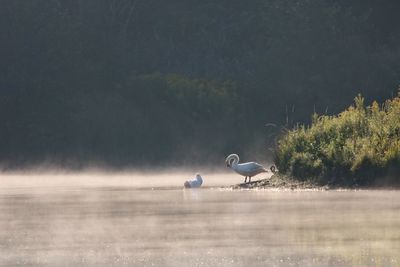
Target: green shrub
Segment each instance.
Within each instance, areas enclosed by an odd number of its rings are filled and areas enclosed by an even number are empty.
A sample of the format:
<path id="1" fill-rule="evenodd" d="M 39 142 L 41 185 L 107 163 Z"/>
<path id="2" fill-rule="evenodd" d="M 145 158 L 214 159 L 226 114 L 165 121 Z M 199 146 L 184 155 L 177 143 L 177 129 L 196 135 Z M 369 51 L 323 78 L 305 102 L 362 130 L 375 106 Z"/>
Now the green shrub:
<path id="1" fill-rule="evenodd" d="M 275 154 L 275 163 L 280 171 L 300 179 L 312 180 L 322 184 L 329 183 L 352 185 L 356 184 L 363 185 L 378 183 L 382 180 L 390 178 L 390 183 L 400 183 L 399 167 L 400 163 L 400 91 L 398 96 L 387 101 L 381 106 L 375 101 L 369 106 L 365 107 L 363 97 L 359 94 L 355 99 L 355 104 L 336 116 L 319 116 L 313 113 L 311 126 L 298 126 L 289 131 L 280 138 Z"/>

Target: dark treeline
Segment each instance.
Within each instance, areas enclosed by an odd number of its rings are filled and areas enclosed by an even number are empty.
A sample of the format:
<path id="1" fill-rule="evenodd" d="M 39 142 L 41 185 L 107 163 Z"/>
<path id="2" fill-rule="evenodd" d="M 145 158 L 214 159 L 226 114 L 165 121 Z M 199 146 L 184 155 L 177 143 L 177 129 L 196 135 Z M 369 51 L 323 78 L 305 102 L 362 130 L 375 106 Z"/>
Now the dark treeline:
<path id="1" fill-rule="evenodd" d="M 257 152 L 267 153 L 268 142 L 272 140 L 271 127 L 265 127 L 266 122 L 289 127 L 298 122 L 307 122 L 312 112 L 333 114 L 350 105 L 355 94 L 362 93 L 368 102 L 374 99 L 381 101 L 396 93 L 400 79 L 400 2 L 396 0 L 379 1 L 367 0 L 255 0 L 251 1 L 231 0 L 41 0 L 25 1 L 5 0 L 0 2 L 0 160 L 6 166 L 15 167 L 49 160 L 53 162 L 70 166 L 81 166 L 89 162 L 106 163 L 112 166 L 125 166 L 153 162 L 166 163 L 172 161 L 187 162 L 212 161 L 232 152 L 247 154 L 247 159 L 255 159 Z"/>

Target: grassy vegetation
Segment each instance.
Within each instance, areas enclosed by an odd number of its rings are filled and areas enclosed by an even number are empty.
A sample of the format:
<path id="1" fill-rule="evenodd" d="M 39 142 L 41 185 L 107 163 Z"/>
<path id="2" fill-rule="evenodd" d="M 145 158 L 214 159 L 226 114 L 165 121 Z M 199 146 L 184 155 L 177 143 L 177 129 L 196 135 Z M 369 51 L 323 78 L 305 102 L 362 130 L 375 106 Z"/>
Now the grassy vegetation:
<path id="1" fill-rule="evenodd" d="M 257 155 L 266 145 L 275 142 L 273 127 L 264 128 L 266 122 L 276 125 L 286 122 L 292 126 L 294 121 L 306 121 L 313 110 L 322 111 L 329 105 L 329 111 L 335 114 L 343 110 L 360 87 L 370 100 L 384 101 L 397 89 L 400 79 L 400 28 L 392 25 L 400 25 L 400 0 L 270 0 L 266 1 L 220 0 L 171 0 L 167 1 L 123 0 L 47 0 L 24 1 L 3 0 L 0 4 L 0 36 L 4 36 L 0 46 L 0 167 L 14 169 L 49 163 L 75 169 L 95 165 L 114 168 L 167 165 L 220 164 L 220 160 L 232 152 L 242 155 Z"/>
<path id="2" fill-rule="evenodd" d="M 381 105 L 374 101 L 370 106 L 365 106 L 363 97 L 359 94 L 355 99 L 355 103 L 344 111 L 335 116 L 319 116 L 313 113 L 311 126 L 300 125 L 289 131 L 279 140 L 275 155 L 275 163 L 282 174 L 291 175 L 300 180 L 307 180 L 322 184 L 352 185 L 395 184 L 400 184 L 400 90 L 398 96 L 386 101 Z"/>

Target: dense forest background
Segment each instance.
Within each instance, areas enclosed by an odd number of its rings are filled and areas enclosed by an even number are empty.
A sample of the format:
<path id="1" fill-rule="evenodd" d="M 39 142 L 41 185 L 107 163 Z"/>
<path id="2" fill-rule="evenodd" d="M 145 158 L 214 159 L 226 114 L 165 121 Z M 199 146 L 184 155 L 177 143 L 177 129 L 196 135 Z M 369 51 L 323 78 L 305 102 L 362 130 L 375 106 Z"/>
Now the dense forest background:
<path id="1" fill-rule="evenodd" d="M 346 0 L 168 0 L 38 0 L 26 1 L 4 0 L 0 2 L 0 161 L 5 169 L 47 162 L 75 168 L 91 164 L 105 164 L 116 167 L 149 164 L 193 164 L 222 163 L 226 154 L 234 152 L 249 160 L 266 160 L 280 127 L 290 127 L 299 122 L 309 122 L 311 113 L 332 114 L 340 111 L 350 104 L 357 93 L 362 93 L 368 104 L 373 99 L 381 101 L 396 94 L 400 81 L 400 0 Z"/>

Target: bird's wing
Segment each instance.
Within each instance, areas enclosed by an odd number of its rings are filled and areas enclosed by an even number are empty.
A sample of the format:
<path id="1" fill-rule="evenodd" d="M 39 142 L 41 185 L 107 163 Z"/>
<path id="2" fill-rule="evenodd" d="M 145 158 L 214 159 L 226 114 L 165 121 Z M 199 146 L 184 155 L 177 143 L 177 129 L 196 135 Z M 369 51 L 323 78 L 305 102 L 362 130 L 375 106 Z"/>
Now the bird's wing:
<path id="1" fill-rule="evenodd" d="M 250 162 L 249 167 L 250 169 L 251 167 L 251 170 L 255 171 L 257 170 L 261 170 L 265 168 L 261 165 L 255 162 Z"/>
<path id="2" fill-rule="evenodd" d="M 248 162 L 246 163 L 238 164 L 238 169 L 241 171 L 246 173 L 246 175 L 251 175 L 257 172 L 263 171 L 265 170 L 263 166 L 255 162 Z"/>

